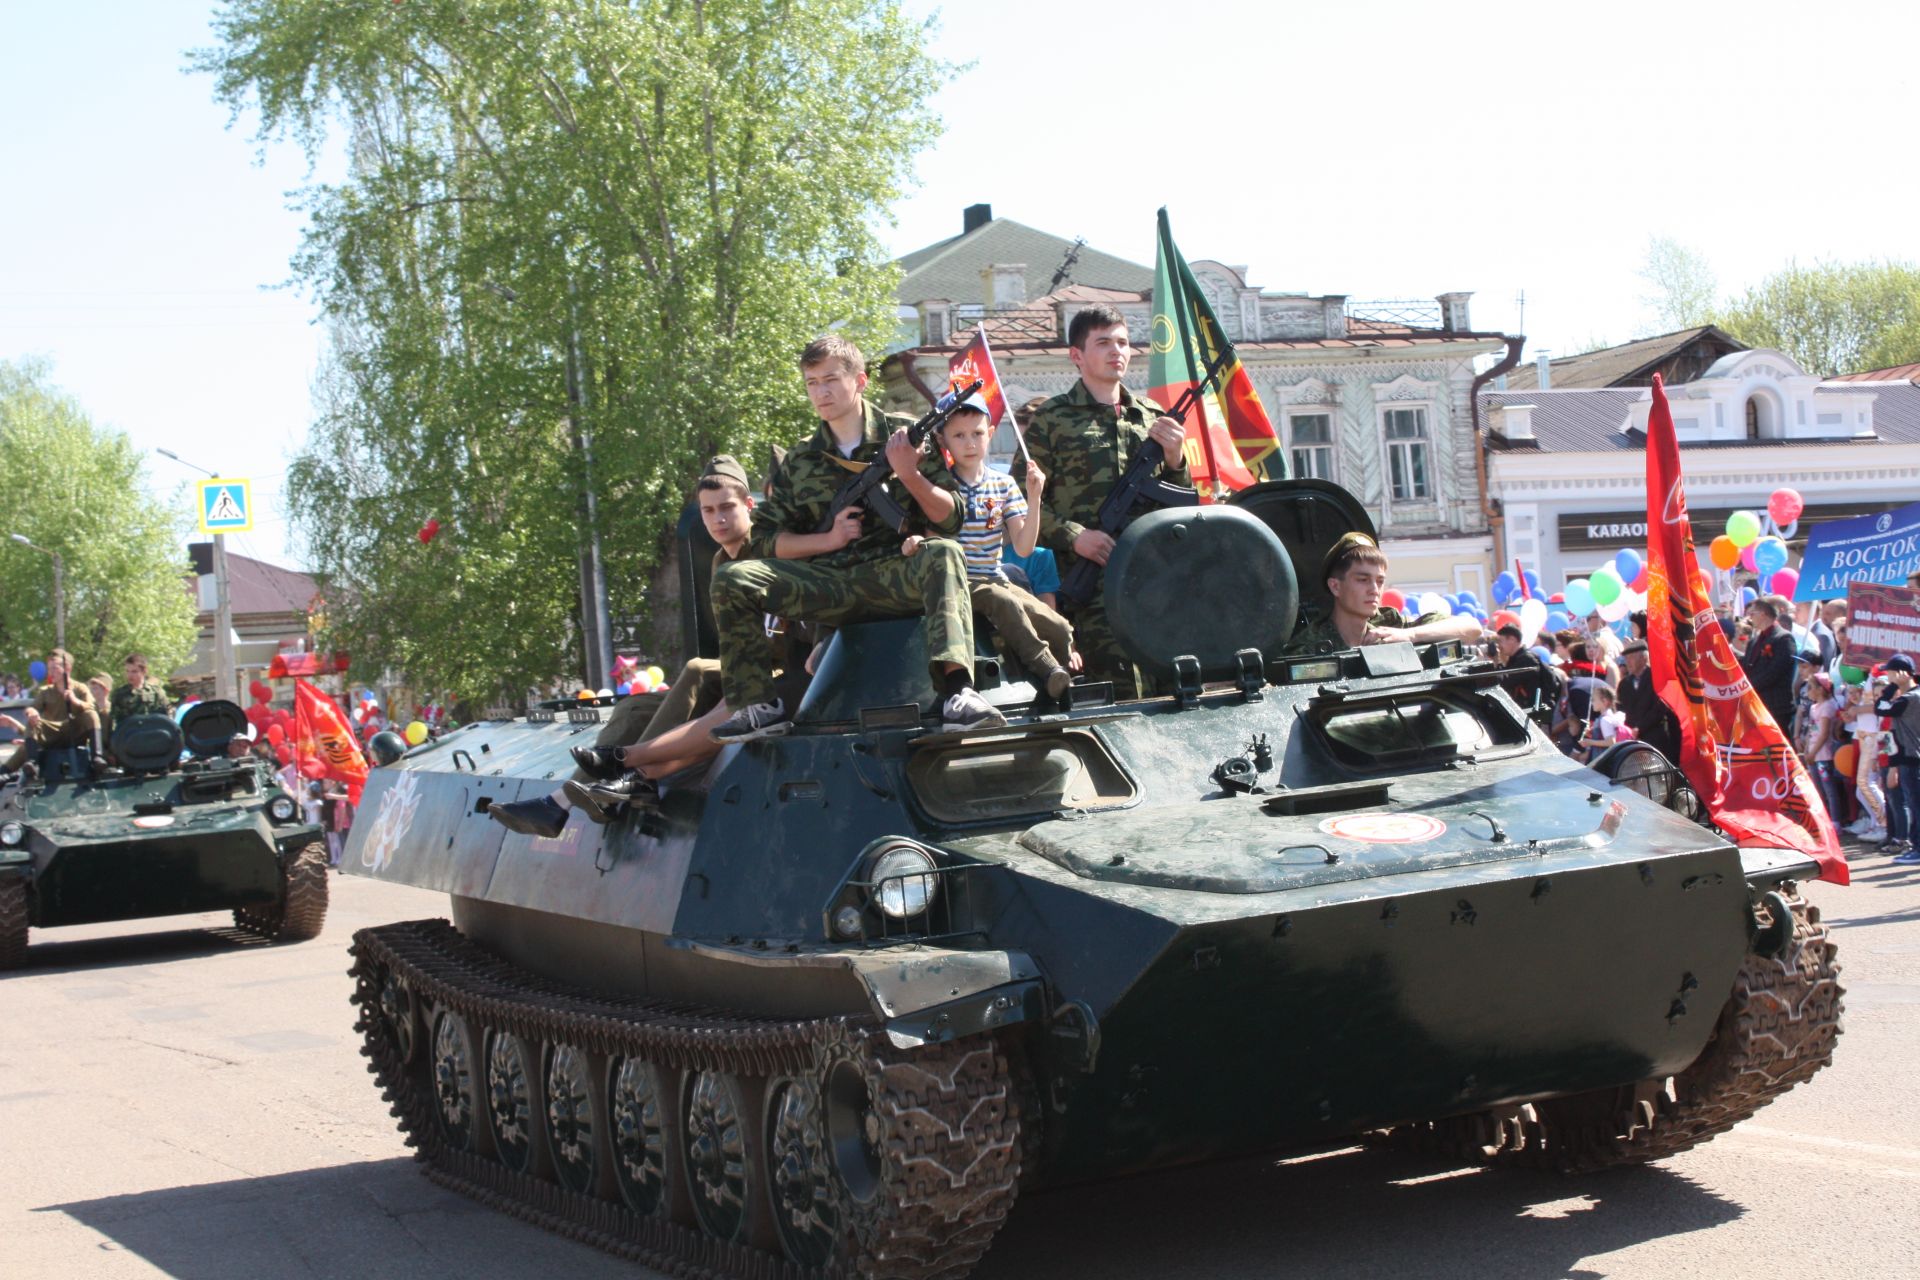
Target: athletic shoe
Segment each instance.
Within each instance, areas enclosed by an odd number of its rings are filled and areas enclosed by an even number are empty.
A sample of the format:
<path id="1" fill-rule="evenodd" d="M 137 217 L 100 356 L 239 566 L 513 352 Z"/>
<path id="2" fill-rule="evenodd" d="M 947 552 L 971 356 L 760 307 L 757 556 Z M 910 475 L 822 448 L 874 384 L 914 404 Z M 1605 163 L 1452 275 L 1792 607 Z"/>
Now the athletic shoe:
<path id="1" fill-rule="evenodd" d="M 1892 859 L 1893 863 L 1900 865 L 1920 865 L 1920 851 L 1911 850 L 1897 855 Z"/>
<path id="2" fill-rule="evenodd" d="M 602 780 L 616 779 L 626 772 L 626 767 L 621 760 L 622 748 L 610 746 L 575 746 L 570 748 L 570 753 L 577 766 L 591 778 Z"/>
<path id="3" fill-rule="evenodd" d="M 548 795 L 533 800 L 489 806 L 488 813 L 491 818 L 514 832 L 544 838 L 555 838 L 565 829 L 569 811 Z"/>
<path id="4" fill-rule="evenodd" d="M 942 708 L 942 730 L 960 732 L 1001 727 L 1007 723 L 1004 715 L 987 703 L 977 690 L 968 686 L 947 699 Z"/>
<path id="5" fill-rule="evenodd" d="M 1048 697 L 1057 701 L 1065 696 L 1072 680 L 1071 673 L 1066 669 L 1056 665 L 1042 673 L 1041 679 L 1045 692 Z"/>
<path id="6" fill-rule="evenodd" d="M 1862 815 L 1844 827 L 1844 831 L 1857 836 L 1872 826 L 1872 819 L 1866 815 Z"/>
<path id="7" fill-rule="evenodd" d="M 791 721 L 781 702 L 777 698 L 774 702 L 753 704 L 735 712 L 729 719 L 712 731 L 711 736 L 714 741 L 724 743 L 740 742 L 787 733 L 791 727 Z"/>
<path id="8" fill-rule="evenodd" d="M 1858 837 L 1863 843 L 1876 844 L 1885 842 L 1888 838 L 1888 833 L 1884 828 L 1876 826 L 1859 833 Z"/>
<path id="9" fill-rule="evenodd" d="M 624 809 L 631 808 L 637 811 L 653 811 L 659 808 L 659 793 L 656 784 L 636 773 L 631 772 L 613 781 L 588 784 L 570 780 L 562 786 L 569 800 L 593 822 L 604 825 L 620 815 Z"/>

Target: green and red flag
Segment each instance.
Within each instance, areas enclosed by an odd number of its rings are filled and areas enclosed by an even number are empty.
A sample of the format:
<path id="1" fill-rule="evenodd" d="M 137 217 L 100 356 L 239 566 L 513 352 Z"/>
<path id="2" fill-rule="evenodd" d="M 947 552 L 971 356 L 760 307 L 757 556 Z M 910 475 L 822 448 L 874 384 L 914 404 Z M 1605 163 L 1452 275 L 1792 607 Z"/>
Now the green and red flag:
<path id="1" fill-rule="evenodd" d="M 1172 237 L 1165 207 L 1159 210 L 1149 381 L 1151 398 L 1170 408 L 1191 390 L 1198 388 L 1183 419 L 1188 429 L 1187 452 L 1190 471 L 1204 502 L 1212 498 L 1218 487 L 1237 491 L 1256 482 L 1267 458 L 1278 450 L 1278 437 L 1240 360 Z M 1284 458 L 1278 460 L 1279 477 L 1285 477 Z"/>

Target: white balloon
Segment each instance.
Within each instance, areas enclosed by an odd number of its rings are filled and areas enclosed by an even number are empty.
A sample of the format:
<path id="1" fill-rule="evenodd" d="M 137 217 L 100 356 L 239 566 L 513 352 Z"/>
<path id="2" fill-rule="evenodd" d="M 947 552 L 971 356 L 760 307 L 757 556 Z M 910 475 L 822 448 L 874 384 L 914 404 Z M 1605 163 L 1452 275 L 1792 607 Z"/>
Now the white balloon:
<path id="1" fill-rule="evenodd" d="M 1536 596 L 1524 601 L 1519 610 L 1520 626 L 1523 636 L 1523 643 L 1532 643 L 1545 625 L 1549 609 L 1547 604 Z"/>
<path id="2" fill-rule="evenodd" d="M 1453 610 L 1442 595 L 1434 592 L 1421 593 L 1416 602 L 1417 616 L 1436 614 L 1442 617 L 1452 617 Z"/>
<path id="3" fill-rule="evenodd" d="M 1626 596 L 1622 595 L 1608 604 L 1599 606 L 1597 610 L 1599 615 L 1604 622 L 1611 623 L 1626 617 L 1632 610 L 1632 605 Z"/>

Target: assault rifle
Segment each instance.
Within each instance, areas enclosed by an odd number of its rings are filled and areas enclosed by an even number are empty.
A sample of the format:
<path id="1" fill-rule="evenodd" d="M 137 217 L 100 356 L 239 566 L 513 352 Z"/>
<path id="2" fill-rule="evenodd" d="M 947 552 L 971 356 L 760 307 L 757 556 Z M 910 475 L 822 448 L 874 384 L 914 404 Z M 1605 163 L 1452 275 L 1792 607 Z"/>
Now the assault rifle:
<path id="1" fill-rule="evenodd" d="M 1156 441 L 1144 440 L 1096 513 L 1095 527 L 1117 539 L 1139 514 L 1162 507 L 1197 505 L 1200 499 L 1197 490 L 1158 479 L 1155 474 L 1165 460 L 1164 450 Z M 1104 567 L 1082 556 L 1062 577 L 1059 596 L 1073 605 L 1083 605 L 1094 599 Z M 1163 416 L 1183 419 L 1200 393 L 1200 388 L 1209 384 L 1232 353 L 1229 347 L 1211 362 L 1202 377 L 1192 384 Z"/>
<path id="2" fill-rule="evenodd" d="M 816 532 L 829 532 L 838 514 L 849 507 L 865 504 L 896 532 L 902 532 L 908 513 L 884 487 L 884 481 L 895 473 L 884 452 L 837 491 L 825 514 L 816 527 Z M 951 391 L 940 399 L 931 411 L 908 428 L 908 439 L 916 448 L 920 447 L 931 433 L 944 425 L 969 397 L 981 390 L 984 381 L 977 379 L 958 391 Z"/>

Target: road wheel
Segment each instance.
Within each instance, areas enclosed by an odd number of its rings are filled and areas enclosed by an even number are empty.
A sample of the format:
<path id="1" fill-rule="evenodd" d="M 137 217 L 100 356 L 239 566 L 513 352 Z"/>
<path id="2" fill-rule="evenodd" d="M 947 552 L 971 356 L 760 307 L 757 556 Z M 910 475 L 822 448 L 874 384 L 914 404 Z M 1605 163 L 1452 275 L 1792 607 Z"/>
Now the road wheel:
<path id="1" fill-rule="evenodd" d="M 843 1231 L 838 1177 L 827 1149 L 824 1115 L 817 1086 L 809 1078 L 779 1077 L 769 1084 L 765 1110 L 765 1131 L 771 1210 L 776 1234 L 787 1257 L 803 1268 L 821 1268 L 833 1259 Z"/>
<path id="2" fill-rule="evenodd" d="M 675 1115 L 671 1077 L 652 1063 L 631 1057 L 615 1059 L 609 1066 L 609 1106 L 615 1179 L 623 1200 L 633 1211 L 648 1217 L 668 1217 L 673 1210 L 673 1182 L 681 1163 L 673 1156 Z"/>
<path id="3" fill-rule="evenodd" d="M 486 1035 L 486 1091 L 487 1113 L 496 1153 L 504 1165 L 515 1172 L 529 1172 L 533 1161 L 533 1120 L 535 1103 L 532 1067 L 535 1058 L 524 1041 L 512 1034 L 491 1030 Z"/>
<path id="4" fill-rule="evenodd" d="M 450 1009 L 442 1008 L 434 1018 L 430 1065 L 434 1105 L 433 1114 L 440 1133 L 450 1147 L 457 1151 L 471 1151 L 474 1141 L 474 1092 L 475 1058 L 471 1033 L 464 1019 Z"/>
<path id="5" fill-rule="evenodd" d="M 755 1126 L 743 1083 L 730 1073 L 708 1070 L 690 1076 L 686 1085 L 685 1120 L 685 1161 L 695 1216 L 706 1233 L 724 1242 L 746 1242 L 751 1228 L 757 1179 L 754 1168 Z"/>
<path id="6" fill-rule="evenodd" d="M 0 880 L 0 970 L 16 968 L 25 963 L 28 935 L 27 884 L 24 876 L 10 876 Z"/>
<path id="7" fill-rule="evenodd" d="M 588 1194 L 595 1186 L 600 1103 L 597 1098 L 588 1054 L 574 1045 L 558 1043 L 547 1046 L 545 1085 L 547 1135 L 557 1180 L 569 1190 Z"/>

